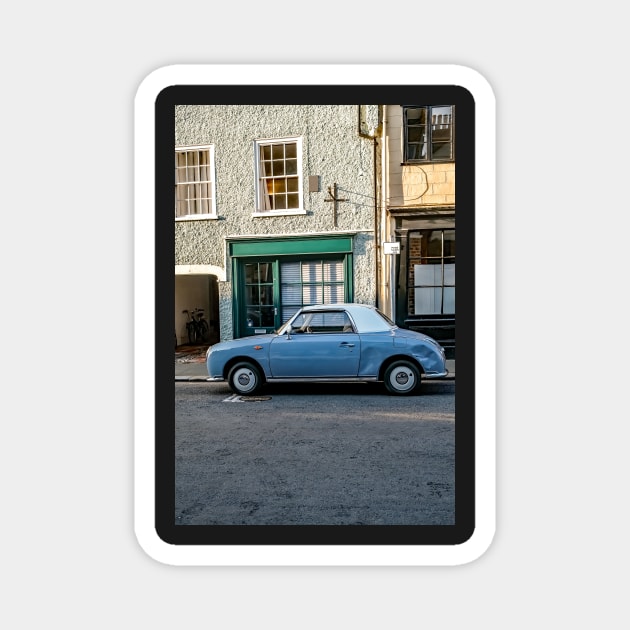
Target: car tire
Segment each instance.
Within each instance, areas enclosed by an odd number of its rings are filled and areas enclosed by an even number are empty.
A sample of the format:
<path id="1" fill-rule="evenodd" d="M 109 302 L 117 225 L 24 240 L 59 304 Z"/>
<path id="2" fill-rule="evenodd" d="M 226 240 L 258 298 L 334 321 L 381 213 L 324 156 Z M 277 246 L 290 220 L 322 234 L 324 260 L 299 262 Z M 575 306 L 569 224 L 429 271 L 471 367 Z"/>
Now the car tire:
<path id="1" fill-rule="evenodd" d="M 228 376 L 228 383 L 231 389 L 236 393 L 242 395 L 252 395 L 259 391 L 263 384 L 263 379 L 260 371 L 254 364 L 247 362 L 243 362 L 235 365 L 230 369 Z"/>
<path id="2" fill-rule="evenodd" d="M 411 361 L 400 360 L 394 362 L 386 368 L 384 375 L 384 384 L 388 392 L 392 395 L 412 395 L 418 393 L 421 385 L 421 375 L 419 370 Z"/>

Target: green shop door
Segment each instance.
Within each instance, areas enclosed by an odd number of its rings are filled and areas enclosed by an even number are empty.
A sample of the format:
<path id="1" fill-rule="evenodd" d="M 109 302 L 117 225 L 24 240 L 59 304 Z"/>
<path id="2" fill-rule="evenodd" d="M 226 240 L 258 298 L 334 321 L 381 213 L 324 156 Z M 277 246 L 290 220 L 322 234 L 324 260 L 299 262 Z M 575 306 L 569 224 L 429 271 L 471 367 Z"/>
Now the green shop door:
<path id="1" fill-rule="evenodd" d="M 303 236 L 266 239 L 249 239 L 228 241 L 228 254 L 232 258 L 234 338 L 274 332 L 302 306 L 311 304 L 335 303 L 353 300 L 353 241 L 350 235 L 307 237 Z"/>
<path id="2" fill-rule="evenodd" d="M 258 262 L 245 262 L 240 266 L 242 275 L 241 286 L 243 290 L 239 306 L 239 327 L 238 336 L 247 336 L 272 332 L 280 326 L 278 316 L 279 310 L 276 296 L 278 292 L 274 280 L 277 276 L 277 261 Z"/>

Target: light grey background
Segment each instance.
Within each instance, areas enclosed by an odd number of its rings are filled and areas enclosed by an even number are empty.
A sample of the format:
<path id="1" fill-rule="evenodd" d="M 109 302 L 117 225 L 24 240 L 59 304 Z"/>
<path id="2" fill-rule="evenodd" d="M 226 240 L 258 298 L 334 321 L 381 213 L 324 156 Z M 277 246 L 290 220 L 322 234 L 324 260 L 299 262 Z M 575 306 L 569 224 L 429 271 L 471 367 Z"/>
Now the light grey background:
<path id="1" fill-rule="evenodd" d="M 57 2 L 14 5 L 6 12 L 2 41 L 3 216 L 1 257 L 4 331 L 2 418 L 2 626 L 13 628 L 198 628 L 409 628 L 414 627 L 617 628 L 629 622 L 624 596 L 628 556 L 626 355 L 628 351 L 626 259 L 628 129 L 626 79 L 627 35 L 621 5 L 610 1 L 570 6 L 536 1 L 521 5 L 490 2 L 400 5 L 322 2 L 309 6 L 280 1 L 274 5 L 157 4 Z M 497 534 L 489 552 L 473 563 L 455 568 L 174 568 L 152 561 L 138 546 L 133 535 L 133 422 L 132 407 L 133 101 L 137 85 L 154 69 L 169 64 L 218 62 L 449 63 L 467 65 L 482 73 L 495 89 L 498 115 L 497 230 L 498 272 L 498 461 Z"/>

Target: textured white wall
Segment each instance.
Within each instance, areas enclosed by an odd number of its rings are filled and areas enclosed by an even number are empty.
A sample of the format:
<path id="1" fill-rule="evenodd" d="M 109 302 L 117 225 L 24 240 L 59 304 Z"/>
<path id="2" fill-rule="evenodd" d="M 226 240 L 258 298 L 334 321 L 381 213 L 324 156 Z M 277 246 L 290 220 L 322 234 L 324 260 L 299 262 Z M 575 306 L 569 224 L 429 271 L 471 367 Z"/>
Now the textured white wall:
<path id="1" fill-rule="evenodd" d="M 231 292 L 229 262 L 226 258 L 225 237 L 260 235 L 278 236 L 300 234 L 356 231 L 354 261 L 355 301 L 372 303 L 376 300 L 374 247 L 375 203 L 374 140 L 359 135 L 359 105 L 215 105 L 195 106 L 183 105 L 176 108 L 176 146 L 215 145 L 215 162 L 217 219 L 181 221 L 175 223 L 176 265 L 212 265 L 223 269 L 228 281 L 220 284 L 220 317 L 222 324 L 222 337 L 231 335 L 225 326 L 231 326 Z M 304 214 L 285 216 L 254 216 L 256 191 L 255 170 L 255 140 L 302 136 L 303 142 L 302 166 Z M 333 215 L 333 203 L 324 201 L 329 197 L 328 190 L 336 182 L 339 188 L 339 197 L 347 200 L 339 203 L 335 227 Z M 363 106 L 363 113 L 371 129 L 378 123 L 378 109 L 376 105 Z M 309 192 L 308 177 L 314 175 L 320 178 L 320 192 Z"/>

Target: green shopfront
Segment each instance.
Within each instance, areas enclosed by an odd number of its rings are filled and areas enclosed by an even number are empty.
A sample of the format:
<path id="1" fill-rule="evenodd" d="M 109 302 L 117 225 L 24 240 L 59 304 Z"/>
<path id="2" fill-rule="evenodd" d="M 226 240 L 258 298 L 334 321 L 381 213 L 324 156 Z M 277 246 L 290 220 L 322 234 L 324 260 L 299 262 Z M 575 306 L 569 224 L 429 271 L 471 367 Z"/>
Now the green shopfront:
<path id="1" fill-rule="evenodd" d="M 353 302 L 353 235 L 338 235 L 235 239 L 228 239 L 228 253 L 232 261 L 233 331 L 235 338 L 271 332 L 282 325 L 304 305 Z"/>

